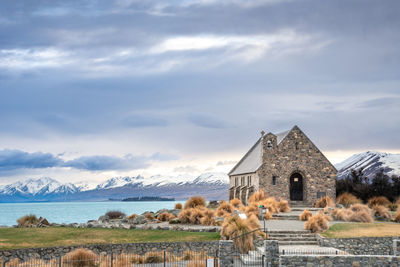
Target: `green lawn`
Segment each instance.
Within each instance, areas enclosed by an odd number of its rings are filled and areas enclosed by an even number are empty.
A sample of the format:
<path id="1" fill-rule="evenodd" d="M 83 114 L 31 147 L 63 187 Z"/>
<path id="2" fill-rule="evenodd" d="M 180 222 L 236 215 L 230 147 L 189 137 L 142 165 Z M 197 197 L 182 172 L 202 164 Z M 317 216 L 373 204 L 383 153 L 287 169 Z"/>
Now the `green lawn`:
<path id="1" fill-rule="evenodd" d="M 375 237 L 396 236 L 400 236 L 400 224 L 396 223 L 339 223 L 332 225 L 329 229 L 322 233 L 322 236 L 330 238 L 334 238 L 367 237 Z"/>
<path id="2" fill-rule="evenodd" d="M 219 233 L 199 232 L 170 231 L 160 230 L 139 230 L 84 228 L 67 228 L 52 227 L 48 228 L 0 228 L 0 250 L 37 247 L 64 246 L 90 244 L 113 243 L 157 242 L 201 241 L 219 240 L 220 236 Z"/>

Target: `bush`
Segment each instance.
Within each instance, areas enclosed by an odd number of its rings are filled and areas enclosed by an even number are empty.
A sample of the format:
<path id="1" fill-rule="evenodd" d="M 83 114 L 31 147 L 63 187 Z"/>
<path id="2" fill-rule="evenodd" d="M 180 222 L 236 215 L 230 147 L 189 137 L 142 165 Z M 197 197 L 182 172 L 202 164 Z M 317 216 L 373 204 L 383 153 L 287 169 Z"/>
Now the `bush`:
<path id="1" fill-rule="evenodd" d="M 326 197 L 323 197 L 317 200 L 317 201 L 315 205 L 316 208 L 324 208 L 328 206 L 329 207 L 333 207 L 335 206 L 334 201 L 328 196 L 324 196 Z"/>
<path id="2" fill-rule="evenodd" d="M 268 211 L 266 211 L 263 217 L 264 217 L 265 220 L 269 220 L 272 219 L 272 213 Z M 251 214 L 252 215 L 256 216 L 257 215 Z"/>
<path id="3" fill-rule="evenodd" d="M 359 199 L 355 196 L 354 195 L 347 192 L 345 192 L 343 193 L 337 197 L 336 202 L 337 203 L 342 205 L 346 207 L 348 207 L 353 204 L 358 204 L 362 203 L 362 200 Z"/>
<path id="4" fill-rule="evenodd" d="M 257 203 L 262 201 L 266 199 L 267 198 L 267 194 L 262 190 L 260 190 L 256 192 L 251 195 L 248 201 L 250 203 Z"/>
<path id="5" fill-rule="evenodd" d="M 184 209 L 187 209 L 199 207 L 206 207 L 206 201 L 203 197 L 199 196 L 196 196 L 192 197 L 188 200 L 186 202 L 184 206 Z"/>
<path id="6" fill-rule="evenodd" d="M 299 215 L 299 220 L 302 221 L 306 221 L 312 216 L 312 212 L 306 209 Z"/>
<path id="7" fill-rule="evenodd" d="M 237 198 L 233 198 L 235 199 L 230 200 L 230 202 L 229 202 L 234 208 L 238 208 L 243 205 L 241 200 Z"/>
<path id="8" fill-rule="evenodd" d="M 93 252 L 92 251 L 87 249 L 80 248 L 67 253 L 63 258 L 63 263 L 69 266 L 77 267 L 92 266 L 96 266 L 96 260 L 98 256 Z"/>
<path id="9" fill-rule="evenodd" d="M 259 203 L 261 204 L 272 213 L 276 213 L 279 212 L 279 202 L 273 197 L 269 197 L 267 198 L 261 202 Z"/>
<path id="10" fill-rule="evenodd" d="M 255 204 L 249 204 L 244 210 L 244 211 L 248 217 L 249 216 L 252 214 L 255 214 L 257 216 L 259 213 L 259 209 L 257 205 Z"/>
<path id="11" fill-rule="evenodd" d="M 221 217 L 229 215 L 234 211 L 234 207 L 230 204 L 224 201 L 219 205 L 219 206 L 216 211 L 217 216 Z"/>
<path id="12" fill-rule="evenodd" d="M 164 259 L 163 254 L 163 252 L 149 252 L 144 255 L 144 263 L 162 263 Z"/>
<path id="13" fill-rule="evenodd" d="M 284 200 L 280 200 L 278 204 L 279 213 L 280 212 L 288 212 L 290 211 L 290 207 L 288 201 Z"/>
<path id="14" fill-rule="evenodd" d="M 400 209 L 398 209 L 395 214 L 394 221 L 396 222 L 400 222 Z"/>
<path id="15" fill-rule="evenodd" d="M 182 204 L 180 203 L 176 203 L 174 209 L 178 209 L 181 210 L 182 208 Z"/>
<path id="16" fill-rule="evenodd" d="M 201 224 L 201 220 L 204 216 L 204 211 L 205 213 L 206 209 L 198 208 L 193 208 L 190 217 L 190 222 L 193 224 Z"/>
<path id="17" fill-rule="evenodd" d="M 371 207 L 377 205 L 387 206 L 392 203 L 385 197 L 383 196 L 377 196 L 370 198 L 368 201 L 368 206 Z"/>
<path id="18" fill-rule="evenodd" d="M 200 220 L 200 223 L 203 225 L 215 225 L 215 218 L 214 220 L 215 212 L 212 210 L 206 210 L 205 212 L 204 210 L 203 216 Z"/>
<path id="19" fill-rule="evenodd" d="M 373 213 L 375 217 L 382 217 L 386 219 L 391 220 L 392 217 L 389 211 L 389 209 L 384 206 L 380 205 L 374 205 L 372 208 Z"/>
<path id="20" fill-rule="evenodd" d="M 127 217 L 128 220 L 133 220 L 137 215 L 138 214 L 133 214 Z"/>
<path id="21" fill-rule="evenodd" d="M 180 219 L 181 223 L 186 224 L 192 223 L 191 222 L 191 217 L 192 209 L 185 209 L 183 210 L 179 213 L 178 218 Z"/>
<path id="22" fill-rule="evenodd" d="M 354 212 L 353 211 L 349 209 L 341 208 L 342 209 L 335 208 L 331 213 L 332 217 L 337 220 L 346 221 L 346 222 L 351 220 L 350 219 L 353 215 Z"/>
<path id="23" fill-rule="evenodd" d="M 17 220 L 18 226 L 19 227 L 29 227 L 35 225 L 37 225 L 39 223 L 39 219 L 34 214 L 30 214 L 22 217 Z"/>
<path id="24" fill-rule="evenodd" d="M 363 222 L 372 223 L 374 220 L 369 212 L 366 212 L 365 210 L 361 210 L 363 211 L 355 212 L 350 216 L 349 221 L 354 222 Z"/>
<path id="25" fill-rule="evenodd" d="M 120 211 L 116 210 L 114 211 L 109 211 L 104 215 L 110 219 L 120 219 L 126 216 L 126 214 Z"/>
<path id="26" fill-rule="evenodd" d="M 163 221 L 169 221 L 175 218 L 176 217 L 172 214 L 167 212 L 162 212 L 164 213 L 159 214 L 157 217 L 158 220 Z"/>
<path id="27" fill-rule="evenodd" d="M 364 212 L 371 213 L 371 211 L 367 205 L 361 204 L 354 204 L 350 206 L 350 210 L 351 210 L 356 213 L 359 212 L 363 211 Z"/>
<path id="28" fill-rule="evenodd" d="M 145 218 L 149 220 L 154 220 L 155 218 L 153 214 L 149 212 L 148 212 L 144 214 Z"/>
<path id="29" fill-rule="evenodd" d="M 305 229 L 308 230 L 309 230 L 314 233 L 316 232 L 320 232 L 324 231 L 328 229 L 328 221 L 327 216 L 321 213 L 317 213 L 316 215 L 309 217 L 305 224 Z"/>
<path id="30" fill-rule="evenodd" d="M 398 207 L 398 205 L 393 203 L 392 203 L 388 205 L 389 210 L 392 211 L 396 211 Z"/>

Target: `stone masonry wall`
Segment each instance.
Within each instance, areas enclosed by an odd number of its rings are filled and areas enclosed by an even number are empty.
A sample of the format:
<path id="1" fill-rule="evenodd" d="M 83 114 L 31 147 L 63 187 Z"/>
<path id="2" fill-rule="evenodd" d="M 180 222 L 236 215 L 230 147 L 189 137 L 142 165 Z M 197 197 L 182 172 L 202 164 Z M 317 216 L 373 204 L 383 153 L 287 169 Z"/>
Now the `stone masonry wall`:
<path id="1" fill-rule="evenodd" d="M 290 198 L 290 176 L 295 173 L 301 174 L 303 178 L 303 201 L 308 204 L 313 204 L 318 198 L 318 192 L 324 192 L 330 197 L 335 199 L 336 190 L 335 188 L 336 170 L 320 151 L 296 125 L 288 134 L 284 140 L 278 145 L 276 135 L 269 133 L 263 137 L 263 164 L 258 171 L 260 185 L 260 189 L 262 189 L 271 195 L 289 200 Z M 272 185 L 272 176 L 276 176 L 276 185 Z M 272 148 L 266 148 L 269 140 L 272 144 Z"/>
<path id="2" fill-rule="evenodd" d="M 137 243 L 115 244 L 103 244 L 91 245 L 73 246 L 57 247 L 33 248 L 10 250 L 0 250 L 0 259 L 4 259 L 6 262 L 14 258 L 18 258 L 21 260 L 27 260 L 32 258 L 36 258 L 45 260 L 54 259 L 64 255 L 78 248 L 86 248 L 93 251 L 97 254 L 103 253 L 110 254 L 112 253 L 117 254 L 121 254 L 122 252 L 142 255 L 150 251 L 167 251 L 175 254 L 176 255 L 180 255 L 188 250 L 199 252 L 204 251 L 213 257 L 219 247 L 219 241 L 211 241 L 209 242 L 170 242 L 148 243 Z"/>
<path id="3" fill-rule="evenodd" d="M 321 246 L 329 247 L 333 247 L 347 252 L 351 254 L 358 255 L 394 255 L 393 240 L 400 238 L 396 237 L 372 237 L 350 238 L 324 238 L 318 235 L 318 241 Z"/>
<path id="4" fill-rule="evenodd" d="M 340 255 L 340 256 L 333 255 L 331 256 L 320 256 L 298 255 L 280 255 L 280 266 L 292 267 L 325 266 L 350 266 L 354 267 L 367 266 L 374 266 L 378 267 L 389 266 L 399 266 L 400 262 L 400 257 L 390 256 L 373 256 L 369 255 L 357 256 L 353 255 L 345 256 Z"/>

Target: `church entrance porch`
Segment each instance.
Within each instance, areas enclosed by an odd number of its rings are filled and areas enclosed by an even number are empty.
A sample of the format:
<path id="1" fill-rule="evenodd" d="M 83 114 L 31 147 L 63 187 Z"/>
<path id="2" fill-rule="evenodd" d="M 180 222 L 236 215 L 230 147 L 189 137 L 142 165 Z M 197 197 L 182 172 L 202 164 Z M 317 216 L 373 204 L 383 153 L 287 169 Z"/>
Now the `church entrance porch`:
<path id="1" fill-rule="evenodd" d="M 295 173 L 291 175 L 290 180 L 290 200 L 293 201 L 303 201 L 303 179 L 302 175 L 298 173 Z"/>

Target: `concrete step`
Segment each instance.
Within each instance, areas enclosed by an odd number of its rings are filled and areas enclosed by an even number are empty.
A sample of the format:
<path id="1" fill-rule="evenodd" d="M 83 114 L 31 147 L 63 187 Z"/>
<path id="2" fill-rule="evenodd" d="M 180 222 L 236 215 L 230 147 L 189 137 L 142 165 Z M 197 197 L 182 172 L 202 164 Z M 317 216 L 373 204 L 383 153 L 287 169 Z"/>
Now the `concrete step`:
<path id="1" fill-rule="evenodd" d="M 287 234 L 281 233 L 283 234 L 279 233 L 268 233 L 269 236 L 280 237 L 308 237 L 315 236 L 315 234 L 308 233 L 296 234 Z"/>
<path id="2" fill-rule="evenodd" d="M 262 265 L 262 257 L 258 258 L 255 258 L 246 254 L 242 254 L 241 253 L 240 258 L 243 263 L 243 264 L 248 265 Z"/>
<path id="3" fill-rule="evenodd" d="M 318 245 L 318 241 L 282 241 L 278 240 L 278 244 L 281 245 Z"/>
<path id="4" fill-rule="evenodd" d="M 265 253 L 264 247 L 256 247 L 256 249 L 261 255 Z"/>
<path id="5" fill-rule="evenodd" d="M 299 216 L 295 215 L 283 215 L 275 214 L 272 216 L 272 220 L 299 220 Z"/>
<path id="6" fill-rule="evenodd" d="M 313 234 L 310 231 L 306 230 L 291 231 L 283 230 L 279 230 L 275 231 L 269 231 L 266 233 L 271 234 L 297 234 L 295 235 L 302 234 Z"/>
<path id="7" fill-rule="evenodd" d="M 282 241 L 286 241 L 295 242 L 299 241 L 304 242 L 317 242 L 318 240 L 314 237 L 312 238 L 284 238 L 274 239 L 278 241 L 278 242 Z"/>

